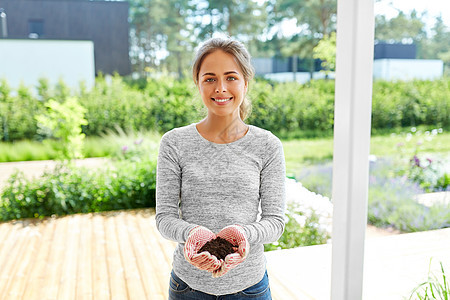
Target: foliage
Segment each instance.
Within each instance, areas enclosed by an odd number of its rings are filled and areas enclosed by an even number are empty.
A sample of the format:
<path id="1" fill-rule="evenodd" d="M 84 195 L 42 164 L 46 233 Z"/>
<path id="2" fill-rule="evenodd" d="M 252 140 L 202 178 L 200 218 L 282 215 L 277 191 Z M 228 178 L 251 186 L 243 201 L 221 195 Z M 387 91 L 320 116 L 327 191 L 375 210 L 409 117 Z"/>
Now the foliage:
<path id="1" fill-rule="evenodd" d="M 196 47 L 213 35 L 229 35 L 245 43 L 254 57 L 284 57 L 293 56 L 312 61 L 313 48 L 318 44 L 319 40 L 336 30 L 337 0 L 278 0 L 260 1 L 254 0 L 246 1 L 202 0 L 195 1 L 181 0 L 154 0 L 150 1 L 140 0 L 130 0 L 130 57 L 133 69 L 142 79 L 149 76 L 152 70 L 167 71 L 182 77 L 184 71 L 188 70 Z M 403 12 L 392 18 L 381 15 L 376 16 L 375 38 L 377 42 L 400 43 L 416 43 L 418 50 L 418 58 L 438 58 L 448 51 L 450 32 L 441 17 L 436 17 L 433 28 L 428 29 L 423 19 L 427 12 L 413 11 L 407 14 Z M 450 63 L 446 62 L 447 70 Z"/>
<path id="2" fill-rule="evenodd" d="M 21 85 L 18 87 L 13 96 L 13 89 L 8 85 L 7 81 L 4 79 L 0 81 L 0 140 L 7 141 L 12 141 L 25 138 L 33 138 L 36 133 L 37 127 L 36 121 L 32 116 L 43 112 L 45 108 L 40 101 L 36 101 L 28 87 Z"/>
<path id="3" fill-rule="evenodd" d="M 34 115 L 45 113 L 45 108 L 50 98 L 62 104 L 66 98 L 77 97 L 80 103 L 87 111 L 85 117 L 89 124 L 82 126 L 83 133 L 89 136 L 98 136 L 117 127 L 127 130 L 139 131 L 143 130 L 163 133 L 173 128 L 197 122 L 207 114 L 194 84 L 189 79 L 177 80 L 167 75 L 135 81 L 129 79 L 125 82 L 119 75 L 111 78 L 98 78 L 95 87 L 90 90 L 83 89 L 70 91 L 61 84 L 53 89 L 45 85 L 43 80 L 38 88 L 40 94 L 36 97 L 21 97 L 13 93 L 4 82 L 0 87 L 1 106 L 0 117 L 3 122 L 2 133 L 7 132 L 9 141 L 24 139 L 36 139 L 44 137 L 36 135 L 37 127 Z M 290 83 L 274 83 L 261 80 L 250 83 L 249 96 L 254 110 L 248 119 L 249 123 L 271 131 L 281 138 L 327 137 L 332 136 L 334 117 L 334 80 L 315 80 L 306 84 Z M 434 81 L 420 81 L 398 82 L 376 81 L 373 88 L 373 99 L 372 126 L 373 130 L 385 130 L 411 126 L 427 125 L 445 129 L 450 128 L 449 116 L 450 106 L 450 78 L 445 78 Z M 23 112 L 17 113 L 15 107 L 23 107 Z M 23 104 L 24 99 L 28 99 L 29 103 Z M 28 94 L 22 88 L 22 95 Z M 24 124 L 30 127 L 25 129 Z"/>
<path id="4" fill-rule="evenodd" d="M 156 163 L 154 158 L 137 161 L 117 161 L 114 165 L 99 169 L 91 170 L 84 168 L 77 168 L 69 164 L 61 164 L 52 171 L 46 173 L 39 179 L 27 180 L 23 173 L 17 172 L 10 178 L 7 186 L 3 189 L 0 199 L 0 220 L 4 221 L 19 218 L 41 218 L 45 216 L 104 211 L 155 206 Z"/>
<path id="5" fill-rule="evenodd" d="M 114 76 L 109 83 L 103 79 L 98 80 L 95 88 L 89 93 L 80 98 L 82 105 L 88 109 L 86 117 L 90 124 L 83 131 L 88 135 L 99 135 L 115 128 L 119 127 L 123 129 L 135 131 L 144 130 L 156 130 L 160 132 L 164 132 L 173 128 L 186 125 L 202 116 L 201 102 L 196 99 L 194 85 L 190 80 L 176 80 L 168 76 L 157 78 L 148 78 L 141 89 L 133 88 L 126 84 L 120 76 Z"/>
<path id="6" fill-rule="evenodd" d="M 377 15 L 375 25 L 375 40 L 379 42 L 400 43 L 405 43 L 420 42 L 426 35 L 424 28 L 425 25 L 416 11 L 412 11 L 409 16 L 400 11 L 396 17 L 389 19 L 382 15 Z"/>
<path id="7" fill-rule="evenodd" d="M 321 64 L 325 71 L 327 73 L 335 70 L 336 60 L 336 33 L 332 32 L 331 34 L 323 37 L 313 51 L 314 53 L 313 57 L 322 60 Z"/>
<path id="8" fill-rule="evenodd" d="M 429 230 L 450 227 L 450 206 L 437 203 L 430 207 L 425 206 L 419 203 L 416 199 L 416 195 L 424 193 L 424 190 L 416 183 L 404 176 L 400 176 L 396 175 L 396 170 L 399 166 L 391 159 L 386 158 L 372 161 L 370 165 L 368 205 L 368 222 L 378 227 L 392 227 L 404 232 L 411 232 Z M 332 164 L 328 163 L 306 168 L 295 176 L 308 190 L 331 197 L 332 169 Z"/>
<path id="9" fill-rule="evenodd" d="M 407 178 L 406 176 L 400 177 L 395 176 L 396 165 L 391 160 L 380 160 L 371 165 L 371 174 L 369 178 L 369 201 L 368 218 L 370 223 L 379 227 L 394 227 L 404 232 L 411 232 L 436 229 L 450 227 L 450 208 L 448 205 L 436 203 L 430 207 L 420 204 L 416 199 L 416 195 L 424 193 L 423 189 L 417 184 Z"/>
<path id="10" fill-rule="evenodd" d="M 110 157 L 115 160 L 121 160 L 138 161 L 142 159 L 146 159 L 158 156 L 158 148 L 161 135 L 153 132 L 134 132 L 130 131 L 126 132 L 118 127 L 115 132 L 109 129 L 107 134 L 102 135 L 104 141 L 109 145 L 113 145 L 114 151 L 110 151 Z"/>
<path id="11" fill-rule="evenodd" d="M 278 240 L 279 241 L 273 243 L 264 245 L 264 251 L 268 251 L 293 248 L 297 247 L 306 246 L 325 244 L 330 237 L 319 225 L 319 216 L 313 212 L 311 216 L 305 217 L 303 213 L 298 211 L 298 209 L 291 203 L 287 208 L 286 212 L 287 220 L 285 227 L 285 230 L 282 235 Z"/>
<path id="12" fill-rule="evenodd" d="M 440 266 L 442 279 L 442 283 L 436 275 L 432 274 L 430 270 L 431 268 L 431 258 L 428 273 L 428 277 L 426 281 L 418 285 L 412 292 L 408 300 L 414 299 L 425 300 L 430 300 L 434 299 L 439 300 L 448 300 L 450 296 L 450 286 L 447 279 L 442 262 L 440 262 Z"/>
<path id="13" fill-rule="evenodd" d="M 149 70 L 157 68 L 164 69 L 168 71 L 178 71 L 178 69 L 187 69 L 193 50 L 193 42 L 190 38 L 193 34 L 194 27 L 188 25 L 187 18 L 192 14 L 194 7 L 186 0 L 168 0 L 170 1 L 160 0 L 149 1 L 141 0 L 129 0 L 130 10 L 130 59 L 135 71 L 139 73 L 142 78 Z M 176 61 L 171 61 L 171 64 L 164 63 L 164 57 L 160 57 L 163 50 L 169 51 L 171 55 L 166 58 L 176 57 Z"/>
<path id="14" fill-rule="evenodd" d="M 450 94 L 450 78 L 442 78 L 442 79 L 431 81 L 404 81 L 390 82 L 381 80 L 374 82 L 373 89 L 372 112 L 372 128 L 385 128 L 410 127 L 421 125 L 430 125 L 436 128 L 449 128 L 449 122 L 450 103 L 446 95 Z"/>
<path id="15" fill-rule="evenodd" d="M 47 160 L 56 159 L 58 156 L 55 149 L 59 146 L 56 141 L 50 141 L 44 144 L 43 142 L 37 141 L 24 140 L 11 143 L 3 142 L 0 143 L 0 162 L 32 161 L 33 160 Z"/>
<path id="16" fill-rule="evenodd" d="M 443 134 L 443 128 L 428 130 L 423 132 L 414 127 L 406 135 L 405 141 L 397 144 L 397 149 L 401 156 L 408 158 L 407 160 L 403 159 L 399 160 L 403 162 L 403 164 L 396 173 L 400 176 L 405 176 L 417 184 L 427 192 L 432 192 L 445 191 L 450 189 L 450 171 L 448 161 L 449 158 L 441 157 L 439 156 L 441 155 L 426 153 L 422 148 L 433 141 L 437 136 Z M 413 143 L 413 147 L 408 150 L 405 146 L 411 143 Z M 412 142 L 413 137 L 417 137 L 416 141 Z"/>
<path id="17" fill-rule="evenodd" d="M 438 160 L 432 159 L 428 157 L 425 159 L 421 159 L 416 155 L 415 155 L 410 159 L 409 168 L 406 169 L 405 174 L 408 178 L 417 183 L 427 192 L 446 191 L 450 186 L 450 174 L 445 172 L 444 163 Z"/>
<path id="18" fill-rule="evenodd" d="M 66 99 L 64 103 L 61 104 L 56 101 L 51 99 L 45 104 L 47 108 L 47 112 L 36 116 L 36 120 L 38 121 L 38 133 L 46 135 L 50 132 L 50 135 L 59 141 L 58 156 L 62 159 L 82 158 L 82 151 L 83 141 L 85 134 L 81 132 L 82 130 L 81 126 L 88 124 L 84 116 L 86 109 L 81 106 L 76 98 L 71 97 Z"/>
<path id="19" fill-rule="evenodd" d="M 257 38 L 264 29 L 267 23 L 267 4 L 260 1 L 238 1 L 216 0 L 207 0 L 203 1 L 198 1 L 195 11 L 199 21 L 194 22 L 198 29 L 198 37 L 200 41 L 211 37 L 216 33 L 221 33 L 250 43 L 253 39 Z M 211 20 L 205 23 L 202 16 L 210 16 Z"/>
<path id="20" fill-rule="evenodd" d="M 287 206 L 285 218 L 285 230 L 281 237 L 274 243 L 264 245 L 265 251 L 281 249 L 286 249 L 296 247 L 322 244 L 327 243 L 331 236 L 331 232 L 332 206 L 331 201 L 327 198 L 310 191 L 304 187 L 301 183 L 297 182 L 293 179 L 286 179 L 286 198 Z"/>

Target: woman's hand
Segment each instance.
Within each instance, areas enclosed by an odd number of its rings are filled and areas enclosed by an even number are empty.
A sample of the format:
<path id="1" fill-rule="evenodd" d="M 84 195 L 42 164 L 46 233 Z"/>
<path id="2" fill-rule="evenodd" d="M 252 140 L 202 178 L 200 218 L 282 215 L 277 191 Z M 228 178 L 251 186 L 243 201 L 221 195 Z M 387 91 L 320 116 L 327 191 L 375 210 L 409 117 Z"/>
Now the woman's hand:
<path id="1" fill-rule="evenodd" d="M 217 270 L 213 271 L 213 277 L 219 277 L 224 275 L 230 270 L 234 268 L 239 264 L 245 260 L 248 254 L 250 247 L 244 230 L 241 226 L 237 225 L 231 225 L 222 229 L 216 236 L 222 238 L 237 246 L 237 252 L 227 255 L 221 265 Z"/>
<path id="2" fill-rule="evenodd" d="M 211 231 L 205 227 L 201 226 L 197 226 L 190 232 L 187 240 L 184 247 L 184 255 L 186 260 L 193 265 L 199 269 L 208 271 L 213 272 L 222 267 L 223 261 L 219 260 L 208 252 L 197 253 L 208 241 L 216 238 L 216 235 Z"/>

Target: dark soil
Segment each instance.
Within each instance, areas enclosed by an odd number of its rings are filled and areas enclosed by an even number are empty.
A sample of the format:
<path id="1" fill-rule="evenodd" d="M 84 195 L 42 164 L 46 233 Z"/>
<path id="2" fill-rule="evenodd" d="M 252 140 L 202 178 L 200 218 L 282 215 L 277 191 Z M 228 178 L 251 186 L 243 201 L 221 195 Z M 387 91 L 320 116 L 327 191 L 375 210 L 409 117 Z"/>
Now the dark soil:
<path id="1" fill-rule="evenodd" d="M 199 253 L 206 251 L 215 256 L 220 260 L 221 259 L 225 259 L 225 257 L 229 254 L 236 252 L 232 247 L 236 247 L 237 250 L 237 246 L 234 246 L 233 244 L 226 240 L 219 237 L 217 237 L 217 238 L 210 241 L 205 244 L 198 252 Z"/>

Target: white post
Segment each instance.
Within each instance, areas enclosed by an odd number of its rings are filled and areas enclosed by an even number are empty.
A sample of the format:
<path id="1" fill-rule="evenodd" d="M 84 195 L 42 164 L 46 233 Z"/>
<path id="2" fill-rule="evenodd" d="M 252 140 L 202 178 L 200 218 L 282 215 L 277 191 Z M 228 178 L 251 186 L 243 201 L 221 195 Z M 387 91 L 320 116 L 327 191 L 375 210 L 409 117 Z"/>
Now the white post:
<path id="1" fill-rule="evenodd" d="M 335 95 L 334 147 L 333 166 L 333 186 L 332 197 L 334 205 L 332 241 L 332 261 L 331 300 L 362 300 L 364 248 L 365 231 L 367 220 L 368 181 L 371 111 L 372 81 L 373 52 L 374 48 L 374 5 L 373 0 L 338 0 L 337 15 L 337 37 Z"/>

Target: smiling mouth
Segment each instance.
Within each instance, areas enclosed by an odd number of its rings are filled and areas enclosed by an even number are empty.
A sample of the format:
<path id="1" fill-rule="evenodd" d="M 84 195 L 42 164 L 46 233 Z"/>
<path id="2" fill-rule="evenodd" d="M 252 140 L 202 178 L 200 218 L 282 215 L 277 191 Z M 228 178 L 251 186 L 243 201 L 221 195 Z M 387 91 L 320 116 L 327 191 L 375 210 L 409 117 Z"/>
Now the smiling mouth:
<path id="1" fill-rule="evenodd" d="M 211 98 L 212 100 L 216 102 L 221 103 L 229 101 L 233 99 L 233 97 L 228 97 L 230 98 Z"/>

